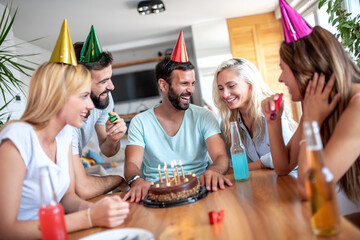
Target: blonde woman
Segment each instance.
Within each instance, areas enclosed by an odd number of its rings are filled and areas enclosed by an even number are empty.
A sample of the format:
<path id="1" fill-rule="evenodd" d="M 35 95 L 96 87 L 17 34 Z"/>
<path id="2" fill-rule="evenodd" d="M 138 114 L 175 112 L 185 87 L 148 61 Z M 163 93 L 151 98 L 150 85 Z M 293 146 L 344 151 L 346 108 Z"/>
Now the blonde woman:
<path id="1" fill-rule="evenodd" d="M 107 197 L 93 204 L 80 199 L 74 192 L 74 175 L 72 171 L 71 142 L 72 131 L 70 126 L 81 127 L 85 114 L 94 107 L 90 97 L 91 74 L 84 66 L 63 65 L 56 63 L 44 63 L 38 67 L 34 73 L 30 82 L 27 106 L 23 115 L 20 120 L 11 122 L 2 128 L 0 134 L 0 193 L 0 210 L 1 214 L 0 223 L 0 236 L 5 239 L 32 239 L 41 237 L 37 213 L 40 206 L 39 167 L 48 166 L 51 174 L 57 200 L 63 205 L 66 213 L 65 219 L 67 231 L 70 232 L 94 226 L 112 227 L 121 224 L 129 211 L 128 204 L 117 197 Z"/>
<path id="2" fill-rule="evenodd" d="M 270 151 L 269 138 L 267 132 L 267 125 L 261 109 L 261 101 L 267 97 L 271 96 L 273 93 L 263 80 L 259 71 L 250 61 L 242 58 L 232 58 L 220 64 L 215 73 L 213 84 L 213 96 L 215 105 L 219 109 L 221 117 L 223 135 L 229 149 L 231 145 L 230 122 L 237 121 L 240 127 L 239 131 L 243 142 L 245 146 L 250 170 L 265 168 L 272 168 L 274 167 Z M 296 124 L 289 116 L 289 114 L 284 114 L 281 118 L 283 124 L 282 133 L 284 142 L 288 142 L 296 128 Z"/>

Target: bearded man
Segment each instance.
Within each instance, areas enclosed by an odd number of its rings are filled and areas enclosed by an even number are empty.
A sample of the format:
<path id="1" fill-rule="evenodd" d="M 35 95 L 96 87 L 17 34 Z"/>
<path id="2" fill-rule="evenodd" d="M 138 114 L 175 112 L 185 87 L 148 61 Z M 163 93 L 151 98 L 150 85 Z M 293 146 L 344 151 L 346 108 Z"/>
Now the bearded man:
<path id="1" fill-rule="evenodd" d="M 115 89 L 111 80 L 112 74 L 112 56 L 110 52 L 103 52 L 99 44 L 94 28 L 92 26 L 85 44 L 81 42 L 74 43 L 74 48 L 78 63 L 83 65 L 89 69 L 92 77 L 91 92 L 90 96 L 94 104 L 95 108 L 87 112 L 82 113 L 85 118 L 81 128 L 74 128 L 72 142 L 73 165 L 75 176 L 75 189 L 77 194 L 84 199 L 89 199 L 101 194 L 106 193 L 118 187 L 122 184 L 126 184 L 123 178 L 115 175 L 99 177 L 87 175 L 81 161 L 82 150 L 90 140 L 94 132 L 96 132 L 101 152 L 108 157 L 114 156 L 120 150 L 120 139 L 125 133 L 127 129 L 125 122 L 113 111 L 114 107 L 114 103 L 110 92 Z M 117 117 L 117 120 L 110 122 L 108 113 Z"/>
<path id="2" fill-rule="evenodd" d="M 157 81 L 162 94 L 162 102 L 150 109 L 135 116 L 130 123 L 128 135 L 128 142 L 125 152 L 125 176 L 130 187 L 129 192 L 125 195 L 124 200 L 130 199 L 130 202 L 139 202 L 144 199 L 150 187 L 150 182 L 159 181 L 159 173 L 158 166 L 163 166 L 165 162 L 170 166 L 172 160 L 181 161 L 184 171 L 194 173 L 200 177 L 200 184 L 204 185 L 208 191 L 217 191 L 218 187 L 223 190 L 226 185 L 233 185 L 224 175 L 228 170 L 229 164 L 224 142 L 220 133 L 220 127 L 213 113 L 207 109 L 190 103 L 191 96 L 194 92 L 195 74 L 193 64 L 188 61 L 185 46 L 176 47 L 183 42 L 181 33 L 171 59 L 166 58 L 157 64 L 155 71 Z M 177 55 L 185 53 L 185 59 Z"/>

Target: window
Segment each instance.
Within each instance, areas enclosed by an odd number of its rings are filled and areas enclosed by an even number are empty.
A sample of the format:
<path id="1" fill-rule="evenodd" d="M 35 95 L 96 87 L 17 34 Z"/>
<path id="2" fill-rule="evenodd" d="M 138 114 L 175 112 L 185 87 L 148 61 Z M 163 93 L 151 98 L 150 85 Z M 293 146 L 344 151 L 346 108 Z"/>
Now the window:
<path id="1" fill-rule="evenodd" d="M 326 3 L 321 9 L 318 9 L 318 0 L 302 0 L 296 5 L 294 9 L 300 14 L 301 14 L 306 21 L 312 26 L 319 25 L 324 28 L 333 33 L 333 34 L 337 32 L 337 29 L 328 22 L 329 16 L 326 11 L 327 9 Z M 354 18 L 360 11 L 360 1 L 358 0 L 344 0 L 346 10 L 348 8 L 348 12 L 352 13 Z"/>

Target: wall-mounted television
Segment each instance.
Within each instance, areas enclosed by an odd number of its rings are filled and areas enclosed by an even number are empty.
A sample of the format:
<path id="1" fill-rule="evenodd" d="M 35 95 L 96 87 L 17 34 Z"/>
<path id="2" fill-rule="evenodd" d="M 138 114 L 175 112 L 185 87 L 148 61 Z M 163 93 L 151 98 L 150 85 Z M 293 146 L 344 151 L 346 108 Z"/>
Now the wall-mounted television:
<path id="1" fill-rule="evenodd" d="M 115 103 L 119 103 L 122 102 L 135 100 L 140 99 L 160 96 L 159 90 L 155 78 L 155 70 L 145 70 L 141 71 L 121 74 L 113 75 L 112 77 L 112 81 L 115 87 L 115 90 L 111 92 Z"/>

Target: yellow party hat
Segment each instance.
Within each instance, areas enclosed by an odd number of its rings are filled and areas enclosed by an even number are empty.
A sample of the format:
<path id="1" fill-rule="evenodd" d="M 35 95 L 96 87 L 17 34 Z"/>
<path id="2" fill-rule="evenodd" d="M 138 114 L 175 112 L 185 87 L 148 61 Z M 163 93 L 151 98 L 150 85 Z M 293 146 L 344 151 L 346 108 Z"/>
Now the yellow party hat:
<path id="1" fill-rule="evenodd" d="M 59 36 L 51 56 L 49 62 L 58 63 L 63 63 L 72 65 L 76 66 L 77 62 L 75 53 L 71 39 L 66 19 L 64 19 L 60 32 Z"/>

